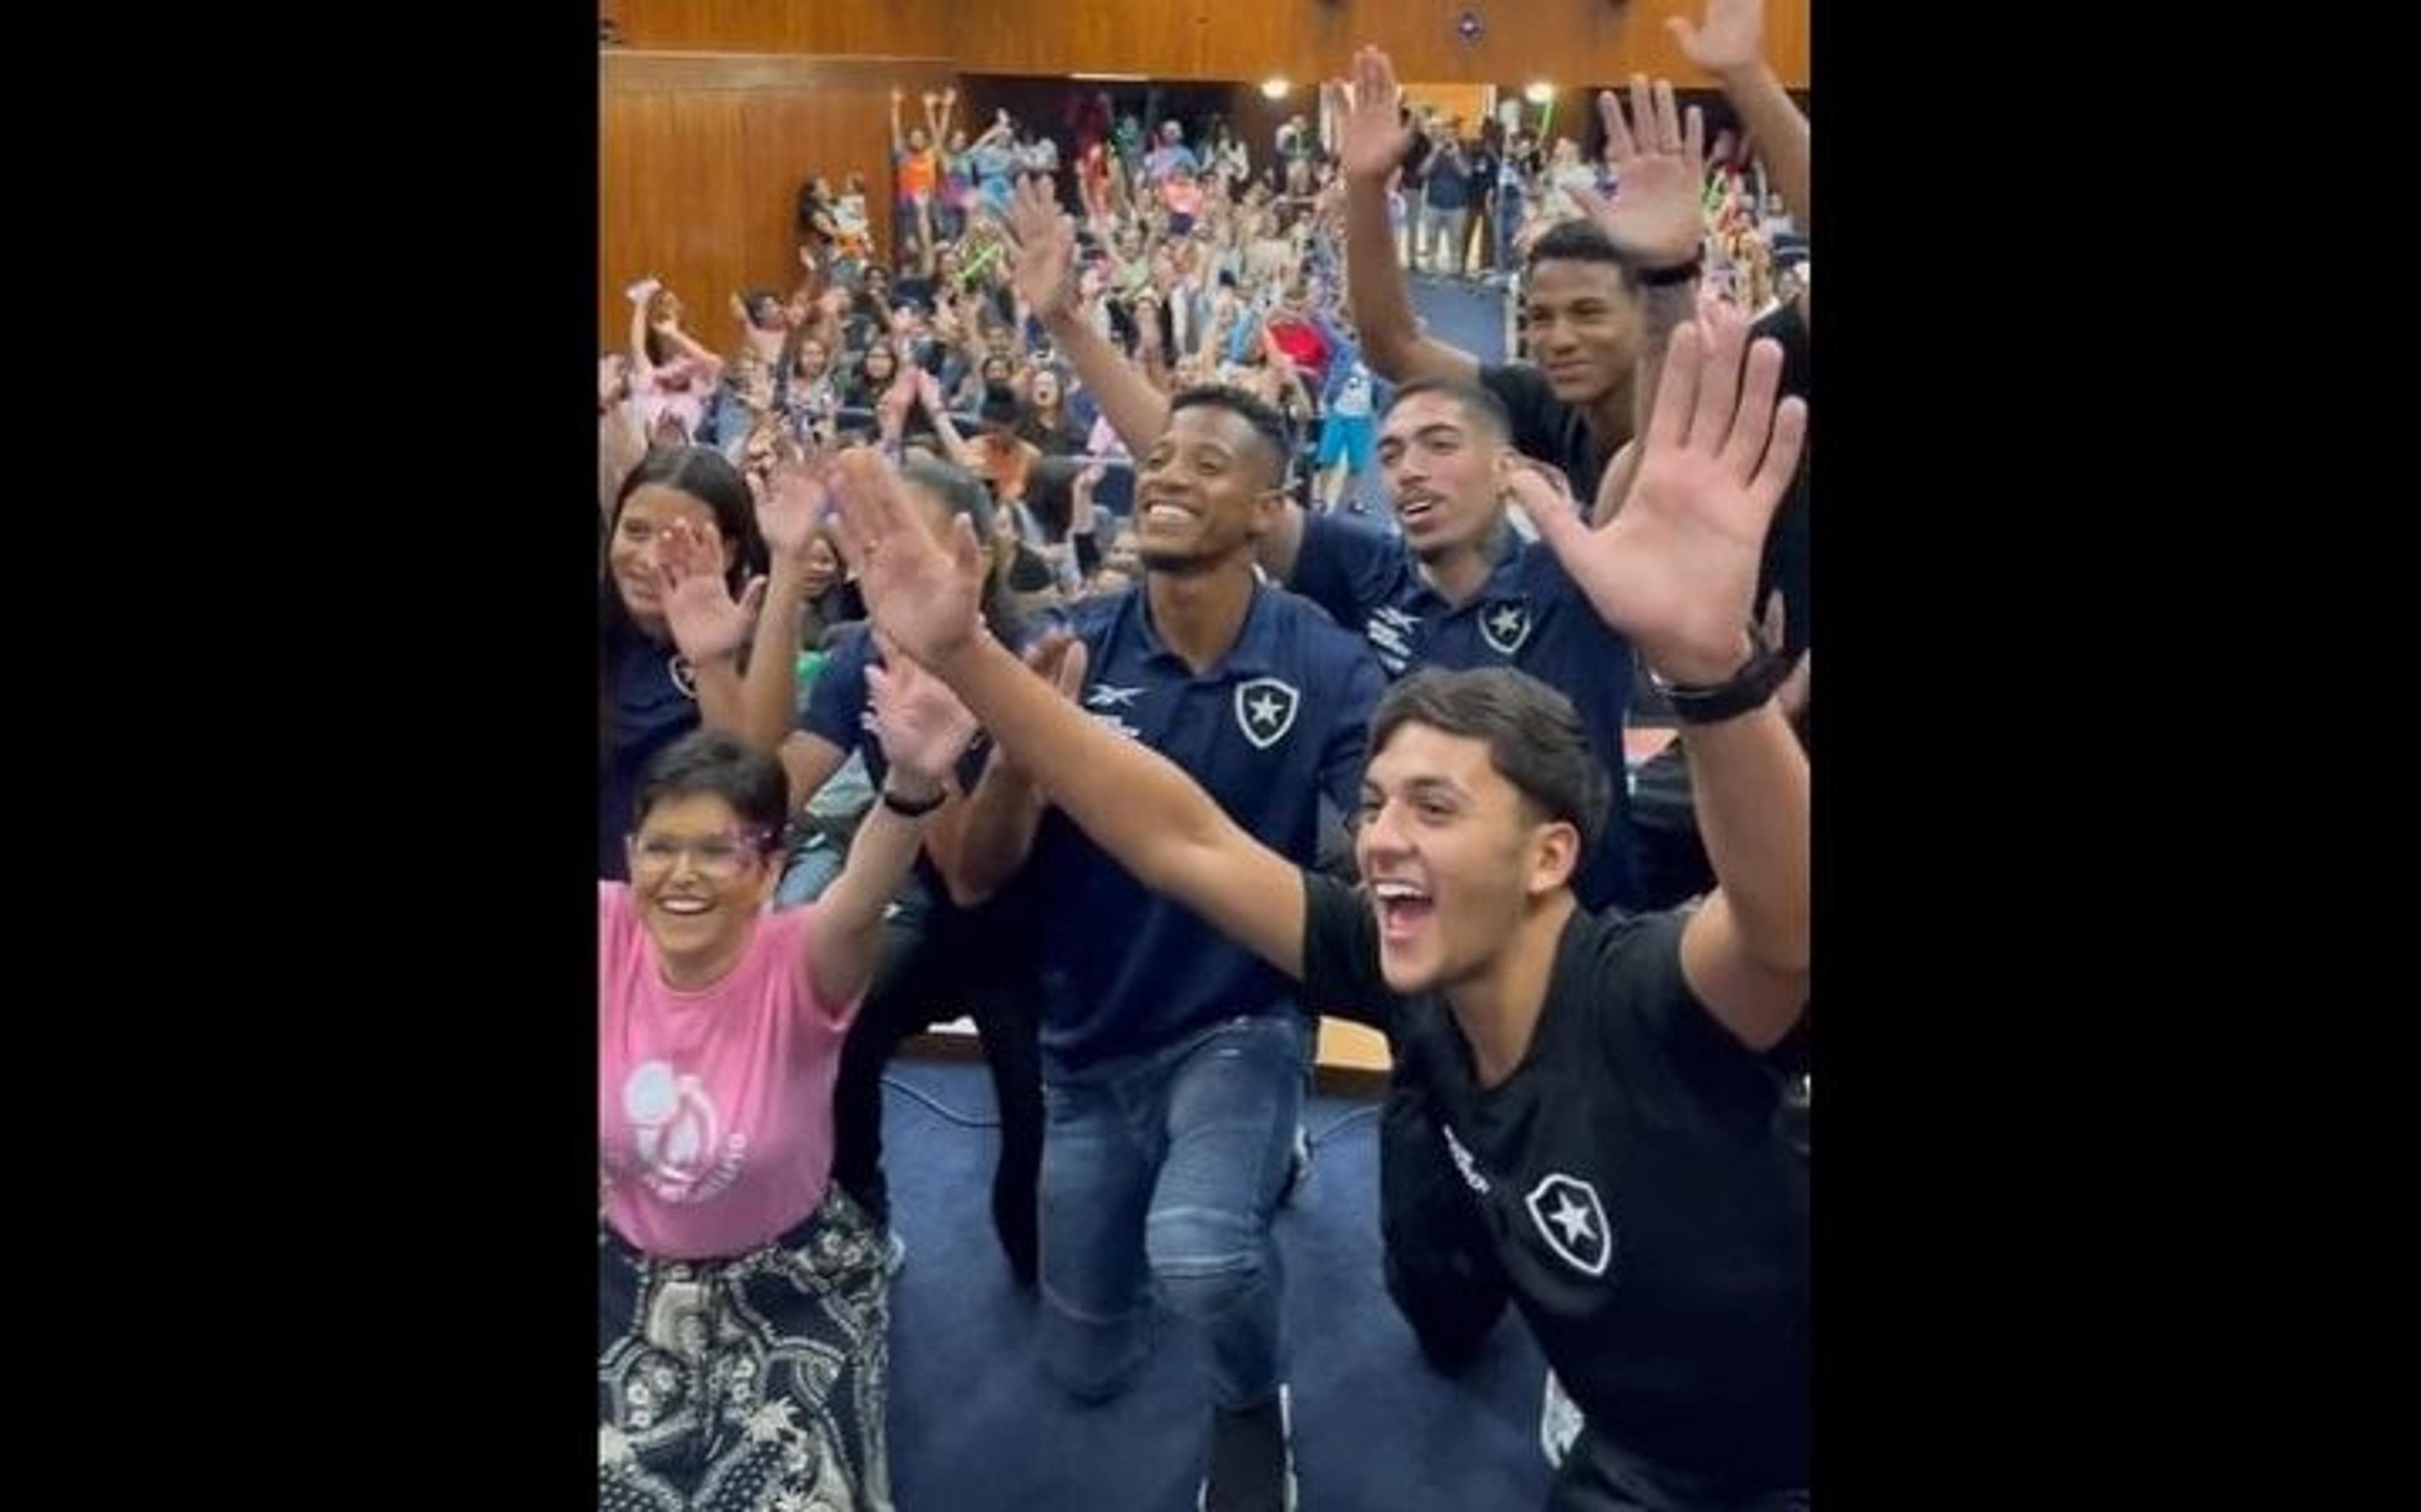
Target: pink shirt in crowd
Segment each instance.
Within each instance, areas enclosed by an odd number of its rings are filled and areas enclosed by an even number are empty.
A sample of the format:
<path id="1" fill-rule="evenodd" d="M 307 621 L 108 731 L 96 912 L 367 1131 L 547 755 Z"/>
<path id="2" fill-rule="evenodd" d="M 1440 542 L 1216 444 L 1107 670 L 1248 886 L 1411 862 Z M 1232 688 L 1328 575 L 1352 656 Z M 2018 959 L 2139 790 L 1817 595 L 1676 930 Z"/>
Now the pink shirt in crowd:
<path id="1" fill-rule="evenodd" d="M 737 1255 L 762 1245 L 800 1224 L 820 1206 L 827 1189 L 832 1149 L 834 1085 L 844 1036 L 858 1005 L 833 1007 L 817 1001 L 808 979 L 805 931 L 813 907 L 765 915 L 741 962 L 722 981 L 691 992 L 666 985 L 627 884 L 601 881 L 599 895 L 600 1039 L 600 1135 L 607 1223 L 640 1252 L 679 1260 Z"/>

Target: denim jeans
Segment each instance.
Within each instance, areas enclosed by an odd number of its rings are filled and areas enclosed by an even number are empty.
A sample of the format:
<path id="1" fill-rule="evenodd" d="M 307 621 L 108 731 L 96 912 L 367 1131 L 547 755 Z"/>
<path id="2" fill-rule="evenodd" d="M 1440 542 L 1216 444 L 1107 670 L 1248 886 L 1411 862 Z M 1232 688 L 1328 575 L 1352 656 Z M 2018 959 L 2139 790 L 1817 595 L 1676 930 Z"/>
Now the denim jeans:
<path id="1" fill-rule="evenodd" d="M 1045 1370 L 1070 1394 L 1089 1402 L 1122 1391 L 1148 1350 L 1154 1290 L 1173 1313 L 1201 1325 L 1211 1346 L 1214 1405 L 1236 1410 L 1269 1401 L 1285 1377 L 1281 1261 L 1270 1226 L 1288 1167 L 1304 1093 L 1310 1022 L 1289 1005 L 1228 1019 L 1172 1046 L 1124 1060 L 1096 1075 L 1046 1083 L 1040 1206 L 1041 1355 Z"/>
<path id="2" fill-rule="evenodd" d="M 1509 273 L 1517 266 L 1519 259 L 1514 249 L 1514 243 L 1523 220 L 1523 201 L 1520 190 L 1500 188 L 1496 210 L 1495 267 L 1500 273 Z"/>

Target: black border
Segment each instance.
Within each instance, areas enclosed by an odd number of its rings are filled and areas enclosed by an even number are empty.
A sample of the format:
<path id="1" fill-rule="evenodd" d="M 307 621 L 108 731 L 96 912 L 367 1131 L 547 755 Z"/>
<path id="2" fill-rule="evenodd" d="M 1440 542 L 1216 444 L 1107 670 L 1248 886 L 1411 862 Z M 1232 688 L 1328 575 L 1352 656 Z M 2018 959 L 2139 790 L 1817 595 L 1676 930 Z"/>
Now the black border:
<path id="1" fill-rule="evenodd" d="M 192 1233 L 179 1300 L 234 1287 L 269 1325 L 211 1354 L 274 1396 L 280 1426 L 239 1452 L 264 1476 L 321 1458 L 354 1485 L 428 1481 L 444 1504 L 578 1504 L 593 1473 L 591 1298 L 594 696 L 594 528 L 597 44 L 588 8 L 503 7 L 446 36 L 364 38 L 227 75 L 218 98 L 282 88 L 314 61 L 336 82 L 267 121 L 285 220 L 247 204 L 241 227 L 179 210 L 184 241 L 282 242 L 291 268 L 244 339 L 273 349 L 351 320 L 367 340 L 302 352 L 256 467 L 221 433 L 208 509 L 242 522 L 230 569 L 284 573 L 280 592 L 184 582 L 280 726 L 256 732 L 205 677 L 167 676 L 185 787 L 213 747 L 258 796 L 211 787 L 176 834 L 267 838 L 264 856 L 199 855 L 171 884 L 205 912 L 206 990 L 166 999 L 161 1042 L 220 1054 L 204 1104 L 234 1075 L 288 1097 L 251 1137 L 288 1234 L 229 1232 L 221 1190 L 262 1181 L 169 1137 L 169 1177 L 146 1179 L 147 1219 Z M 2175 526 L 2173 499 L 2067 496 L 2105 485 L 2069 422 L 2093 397 L 2160 376 L 2129 332 L 2107 228 L 2137 224 L 2143 187 L 2109 121 L 2055 107 L 2076 38 L 2032 17 L 1912 18 L 1836 0 L 1813 12 L 1826 273 L 1817 577 L 1827 630 L 1817 803 L 1820 1112 L 1815 1115 L 1818 1495 L 1858 1504 L 1904 1485 L 1964 1490 L 2046 1475 L 2070 1500 L 2079 1470 L 2061 1440 L 2094 1356 L 2044 1357 L 2096 1318 L 2077 1255 L 2125 1205 L 2085 1094 L 2155 1032 L 2104 963 L 2134 943 L 2091 909 L 2130 905 L 2146 883 L 2108 849 L 2131 794 L 2078 795 L 2103 776 L 2093 753 L 2141 732 L 2140 680 L 2108 673 L 2177 643 L 2132 591 L 2088 598 L 2090 568 Z M 232 1066 L 216 1037 L 249 1036 Z M 2163 720 L 2198 719 L 2171 694 Z"/>

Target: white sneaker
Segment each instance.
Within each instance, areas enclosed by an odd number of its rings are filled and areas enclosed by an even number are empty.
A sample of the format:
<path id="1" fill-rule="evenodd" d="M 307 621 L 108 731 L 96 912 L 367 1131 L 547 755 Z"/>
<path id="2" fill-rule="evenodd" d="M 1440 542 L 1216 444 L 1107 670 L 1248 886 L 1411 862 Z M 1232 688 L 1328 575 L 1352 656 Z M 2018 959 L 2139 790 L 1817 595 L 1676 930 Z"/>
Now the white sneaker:
<path id="1" fill-rule="evenodd" d="M 1584 1415 L 1564 1392 L 1555 1374 L 1551 1368 L 1546 1374 L 1540 1421 L 1540 1447 L 1549 1467 L 1560 1467 L 1584 1426 Z"/>

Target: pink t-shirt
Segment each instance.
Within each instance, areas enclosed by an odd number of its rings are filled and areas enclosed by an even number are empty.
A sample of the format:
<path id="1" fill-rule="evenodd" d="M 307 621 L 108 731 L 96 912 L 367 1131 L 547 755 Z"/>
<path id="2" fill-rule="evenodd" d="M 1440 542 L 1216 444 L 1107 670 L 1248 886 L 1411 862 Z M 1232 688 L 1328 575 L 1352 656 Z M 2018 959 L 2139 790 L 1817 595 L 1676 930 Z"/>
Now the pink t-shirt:
<path id="1" fill-rule="evenodd" d="M 600 1142 L 607 1222 L 642 1253 L 681 1260 L 736 1255 L 765 1244 L 809 1217 L 826 1194 L 832 1152 L 833 1090 L 844 1037 L 857 1004 L 836 1008 L 818 1002 L 809 982 L 804 934 L 814 906 L 763 916 L 742 960 L 721 981 L 689 992 L 666 984 L 627 884 L 599 882 L 600 1044 Z"/>

